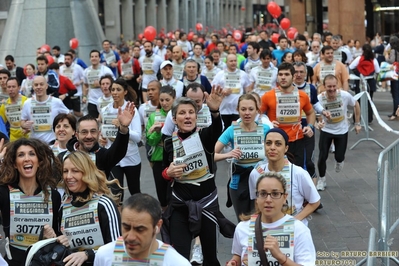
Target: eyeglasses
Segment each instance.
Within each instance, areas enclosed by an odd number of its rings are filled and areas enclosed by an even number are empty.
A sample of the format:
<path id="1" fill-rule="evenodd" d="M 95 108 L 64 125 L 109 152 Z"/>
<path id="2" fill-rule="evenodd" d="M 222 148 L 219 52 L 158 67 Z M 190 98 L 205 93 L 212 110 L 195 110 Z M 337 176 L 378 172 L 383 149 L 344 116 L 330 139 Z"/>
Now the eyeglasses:
<path id="1" fill-rule="evenodd" d="M 265 191 L 257 191 L 256 193 L 256 197 L 265 199 L 269 196 L 273 199 L 279 199 L 286 193 L 280 192 L 278 192 L 274 191 L 270 193 L 269 193 Z"/>
<path id="2" fill-rule="evenodd" d="M 96 135 L 99 131 L 96 129 L 91 129 L 90 131 L 86 130 L 79 131 L 77 132 L 83 136 L 85 136 L 89 134 L 90 133 L 92 135 Z"/>

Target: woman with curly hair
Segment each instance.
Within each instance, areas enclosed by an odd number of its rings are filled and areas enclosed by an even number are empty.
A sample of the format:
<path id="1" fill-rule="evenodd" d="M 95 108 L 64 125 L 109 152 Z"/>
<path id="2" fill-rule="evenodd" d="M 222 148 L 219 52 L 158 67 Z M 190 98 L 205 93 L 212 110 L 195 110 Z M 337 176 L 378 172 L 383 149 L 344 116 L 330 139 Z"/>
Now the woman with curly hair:
<path id="1" fill-rule="evenodd" d="M 14 142 L 9 145 L 0 165 L 0 208 L 3 220 L 3 227 L 6 238 L 6 254 L 5 258 L 9 265 L 23 265 L 26 257 L 25 252 L 30 245 L 37 242 L 42 228 L 46 225 L 58 233 L 58 227 L 59 223 L 57 210 L 61 207 L 61 197 L 55 188 L 57 181 L 61 176 L 61 164 L 48 145 L 37 139 L 28 139 L 22 138 Z"/>
<path id="2" fill-rule="evenodd" d="M 75 151 L 67 155 L 63 164 L 63 180 L 66 193 L 60 213 L 61 228 L 62 235 L 58 237 L 58 241 L 63 244 L 70 247 L 73 253 L 65 258 L 66 265 L 91 265 L 94 261 L 94 250 L 103 245 L 116 240 L 121 234 L 120 226 L 121 222 L 120 215 L 114 200 L 118 200 L 118 196 L 112 194 L 108 186 L 115 183 L 119 184 L 117 180 L 108 181 L 104 173 L 98 169 L 87 153 L 79 151 Z M 51 233 L 55 236 L 54 232 Z"/>

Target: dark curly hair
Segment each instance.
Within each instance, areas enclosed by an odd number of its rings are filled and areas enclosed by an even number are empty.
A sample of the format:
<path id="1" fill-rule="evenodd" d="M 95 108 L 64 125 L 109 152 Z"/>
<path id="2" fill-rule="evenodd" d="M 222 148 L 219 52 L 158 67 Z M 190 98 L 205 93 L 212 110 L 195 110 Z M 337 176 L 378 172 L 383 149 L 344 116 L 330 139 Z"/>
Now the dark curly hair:
<path id="1" fill-rule="evenodd" d="M 11 143 L 7 146 L 7 151 L 4 157 L 4 161 L 0 166 L 0 185 L 9 185 L 18 182 L 19 178 L 19 172 L 15 167 L 15 163 L 17 155 L 17 150 L 22 146 L 31 146 L 35 151 L 39 164 L 36 176 L 36 181 L 40 186 L 45 197 L 45 201 L 48 201 L 50 194 L 47 188 L 48 187 L 55 189 L 58 182 L 61 178 L 62 174 L 62 165 L 58 158 L 54 154 L 49 146 L 45 143 L 37 139 L 32 138 L 32 139 L 21 138 Z"/>

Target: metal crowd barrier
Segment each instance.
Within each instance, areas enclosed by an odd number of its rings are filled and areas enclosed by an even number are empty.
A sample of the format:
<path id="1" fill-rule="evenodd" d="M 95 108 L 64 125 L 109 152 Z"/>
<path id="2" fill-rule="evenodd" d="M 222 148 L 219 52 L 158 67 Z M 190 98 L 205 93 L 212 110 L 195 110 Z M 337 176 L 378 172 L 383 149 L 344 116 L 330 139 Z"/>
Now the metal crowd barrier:
<path id="1" fill-rule="evenodd" d="M 369 246 L 368 251 L 384 251 L 389 252 L 393 241 L 391 235 L 399 225 L 399 139 L 398 139 L 386 148 L 379 154 L 377 170 L 378 186 L 378 216 L 379 218 L 378 229 L 372 228 L 370 230 Z M 399 265 L 399 259 L 396 257 L 388 253 L 388 256 L 384 256 L 368 257 L 359 262 L 357 265 L 362 265 L 367 261 L 367 266 L 376 265 L 376 258 L 380 258 L 383 265 L 389 266 L 391 261 L 395 262 L 396 265 Z M 378 233 L 378 239 L 376 243 L 375 239 Z"/>

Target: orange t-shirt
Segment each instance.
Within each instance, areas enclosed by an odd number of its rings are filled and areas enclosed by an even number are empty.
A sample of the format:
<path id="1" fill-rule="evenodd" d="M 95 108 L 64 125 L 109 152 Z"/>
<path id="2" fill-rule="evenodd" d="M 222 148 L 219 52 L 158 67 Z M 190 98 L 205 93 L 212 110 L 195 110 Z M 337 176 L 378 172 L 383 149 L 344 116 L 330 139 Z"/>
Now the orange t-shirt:
<path id="1" fill-rule="evenodd" d="M 262 113 L 266 112 L 271 122 L 272 121 L 277 121 L 277 113 L 276 94 L 275 90 L 280 88 L 274 88 L 274 89 L 264 94 L 261 99 L 261 109 Z M 303 139 L 303 133 L 302 128 L 300 125 L 301 119 L 301 111 L 298 118 L 298 125 L 280 123 L 279 127 L 285 131 L 289 137 L 289 142 L 292 142 L 298 139 Z M 302 90 L 298 90 L 299 94 L 300 107 L 300 111 L 304 110 L 307 114 L 313 107 L 307 94 Z"/>

